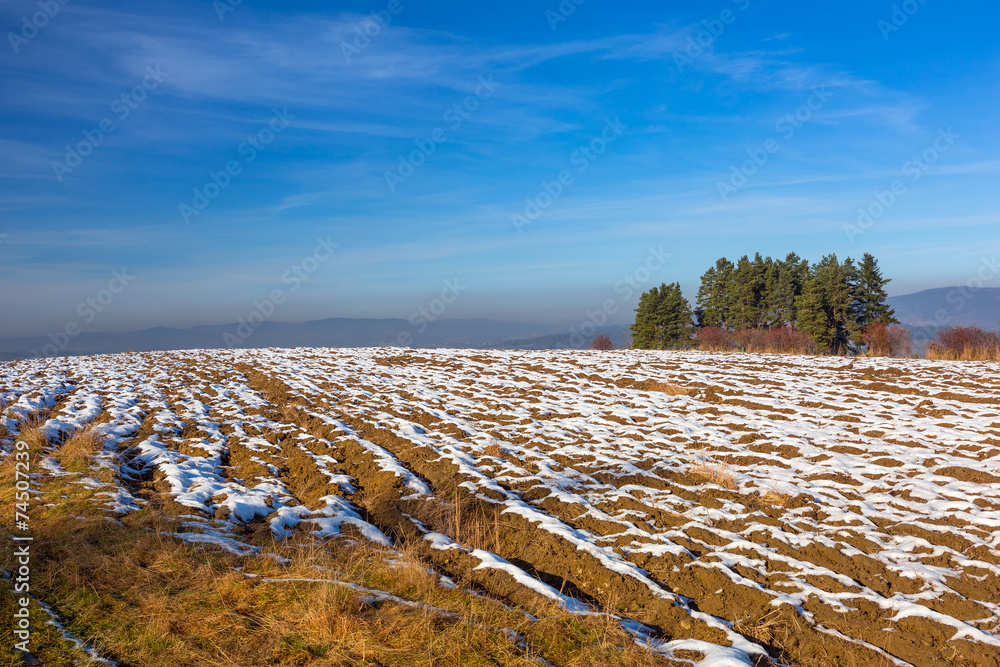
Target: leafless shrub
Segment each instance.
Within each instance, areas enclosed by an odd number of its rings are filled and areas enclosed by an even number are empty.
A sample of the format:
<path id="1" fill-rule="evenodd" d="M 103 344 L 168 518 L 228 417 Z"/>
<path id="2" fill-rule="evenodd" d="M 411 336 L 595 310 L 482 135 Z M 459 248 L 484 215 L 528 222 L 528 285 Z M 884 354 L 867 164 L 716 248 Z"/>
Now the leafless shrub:
<path id="1" fill-rule="evenodd" d="M 615 349 L 615 346 L 612 340 L 606 335 L 601 334 L 593 339 L 590 345 L 591 350 L 607 351 Z"/>
<path id="2" fill-rule="evenodd" d="M 936 335 L 935 339 L 928 347 L 926 357 L 932 359 L 974 361 L 1000 361 L 1000 332 L 989 331 L 976 326 L 956 326 L 945 328 Z"/>
<path id="3" fill-rule="evenodd" d="M 881 322 L 872 325 L 866 329 L 863 335 L 863 341 L 867 348 L 867 355 L 881 357 L 909 357 L 912 353 L 912 336 L 909 331 L 902 327 L 890 325 Z"/>
<path id="4" fill-rule="evenodd" d="M 697 336 L 700 351 L 734 351 L 756 353 L 791 354 L 811 354 L 815 352 L 815 344 L 809 336 L 793 327 L 741 329 L 733 331 L 718 327 L 706 327 L 698 331 Z"/>

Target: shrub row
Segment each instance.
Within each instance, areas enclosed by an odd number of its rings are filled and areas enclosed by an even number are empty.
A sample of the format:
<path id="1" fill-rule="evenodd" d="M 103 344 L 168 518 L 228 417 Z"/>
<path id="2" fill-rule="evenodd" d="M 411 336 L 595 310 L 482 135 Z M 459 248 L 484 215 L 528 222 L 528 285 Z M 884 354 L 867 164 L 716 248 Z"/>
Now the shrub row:
<path id="1" fill-rule="evenodd" d="M 786 326 L 786 327 L 742 329 L 733 331 L 720 327 L 705 327 L 697 331 L 698 346 L 701 351 L 733 351 L 759 353 L 805 354 L 815 354 L 815 345 L 811 337 L 795 328 Z"/>
<path id="2" fill-rule="evenodd" d="M 976 326 L 954 326 L 945 328 L 936 335 L 935 339 L 928 347 L 926 357 L 932 359 L 974 361 L 1000 361 L 1000 331 L 989 331 Z"/>

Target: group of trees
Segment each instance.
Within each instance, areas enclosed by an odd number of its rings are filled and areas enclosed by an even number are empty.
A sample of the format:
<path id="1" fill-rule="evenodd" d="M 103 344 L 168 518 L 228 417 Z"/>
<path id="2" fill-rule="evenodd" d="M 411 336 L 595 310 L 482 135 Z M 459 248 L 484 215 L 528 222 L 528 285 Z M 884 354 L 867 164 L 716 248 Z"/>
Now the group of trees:
<path id="1" fill-rule="evenodd" d="M 662 349 L 694 346 L 698 338 L 717 340 L 720 336 L 730 340 L 758 339 L 747 332 L 782 330 L 779 340 L 788 340 L 791 333 L 809 341 L 813 349 L 820 354 L 842 354 L 863 349 L 866 345 L 866 332 L 898 323 L 886 300 L 885 286 L 891 281 L 882 276 L 876 258 L 866 253 L 858 264 L 849 258 L 842 262 L 832 253 L 813 265 L 792 252 L 783 260 L 764 258 L 758 252 L 753 259 L 743 255 L 735 264 L 722 257 L 702 277 L 694 310 L 683 296 L 678 282 L 654 288 L 641 295 L 632 329 L 633 348 Z"/>

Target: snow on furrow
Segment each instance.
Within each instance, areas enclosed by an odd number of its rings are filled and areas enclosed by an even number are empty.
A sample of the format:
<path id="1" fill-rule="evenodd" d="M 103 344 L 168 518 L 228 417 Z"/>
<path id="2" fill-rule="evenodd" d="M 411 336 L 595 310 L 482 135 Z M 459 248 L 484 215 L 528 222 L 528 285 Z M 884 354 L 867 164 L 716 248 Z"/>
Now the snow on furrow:
<path id="1" fill-rule="evenodd" d="M 536 352 L 452 350 L 412 352 L 375 348 L 359 350 L 234 350 L 110 356 L 0 364 L 0 422 L 9 433 L 2 450 L 7 454 L 20 421 L 47 412 L 42 429 L 52 445 L 91 424 L 107 443 L 95 458 L 98 467 L 114 467 L 124 482 L 155 470 L 175 501 L 198 512 L 178 535 L 243 552 L 234 525 L 267 518 L 279 538 L 301 530 L 326 538 L 349 528 L 383 545 L 389 541 L 348 500 L 357 487 L 332 456 L 317 453 L 351 440 L 368 453 L 378 468 L 399 478 L 410 500 L 435 492 L 388 448 L 368 441 L 346 422 L 366 424 L 391 433 L 460 477 L 463 488 L 569 543 L 611 572 L 639 581 L 654 595 L 688 608 L 684 598 L 631 561 L 642 556 L 681 557 L 690 567 L 717 570 L 734 583 L 800 609 L 809 596 L 839 613 L 849 613 L 853 600 L 865 600 L 891 612 L 889 623 L 918 618 L 948 627 L 955 637 L 994 647 L 1000 644 L 984 619 L 974 625 L 930 607 L 948 597 L 980 605 L 983 616 L 997 617 L 998 602 L 961 596 L 948 585 L 956 580 L 1000 578 L 1000 389 L 996 364 L 906 360 L 775 357 L 745 354 Z M 287 385 L 295 407 L 339 432 L 328 443 L 298 425 L 265 418 L 268 402 L 233 365 L 246 365 Z M 307 508 L 296 498 L 282 462 L 288 447 L 307 458 L 319 479 L 340 491 Z M 819 546 L 878 566 L 882 575 L 911 583 L 884 596 L 852 578 L 842 563 L 810 560 Z M 726 466 L 733 479 L 732 492 L 692 476 L 698 454 Z M 132 511 L 141 504 L 122 486 L 101 489 L 110 511 Z M 240 446 L 257 479 L 230 479 L 229 450 Z M 638 388 L 646 380 L 699 388 L 691 396 Z M 798 500 L 792 507 L 760 507 L 755 500 L 770 490 Z M 543 499 L 580 509 L 573 519 L 557 517 L 542 507 Z M 740 646 L 743 657 L 716 652 L 706 664 L 740 664 L 755 647 Z M 817 624 L 818 630 L 883 654 L 882 649 Z M 510 562 L 484 553 L 479 561 L 509 572 Z M 593 520 L 606 528 L 602 535 L 576 526 L 575 521 Z M 781 587 L 767 584 L 775 569 L 783 575 Z M 724 622 L 708 616 L 705 622 L 731 630 Z M 670 642 L 669 646 L 699 650 L 691 643 Z M 659 525 L 663 511 L 678 521 Z M 145 423 L 149 436 L 132 441 Z M 823 590 L 825 580 L 844 590 Z"/>

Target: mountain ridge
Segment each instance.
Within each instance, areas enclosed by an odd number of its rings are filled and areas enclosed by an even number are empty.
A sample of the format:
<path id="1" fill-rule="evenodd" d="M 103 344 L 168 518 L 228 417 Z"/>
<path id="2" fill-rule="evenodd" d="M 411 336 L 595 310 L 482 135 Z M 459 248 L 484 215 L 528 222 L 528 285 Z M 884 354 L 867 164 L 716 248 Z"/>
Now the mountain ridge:
<path id="1" fill-rule="evenodd" d="M 0 361 L 32 357 L 71 356 L 122 352 L 245 347 L 370 347 L 389 346 L 521 349 L 568 349 L 586 347 L 589 342 L 567 326 L 505 322 L 479 318 L 411 322 L 400 318 L 325 318 L 299 323 L 267 321 L 253 325 L 243 322 L 215 325 L 199 325 L 184 328 L 160 326 L 129 332 L 83 332 L 70 336 L 64 332 L 40 336 L 0 339 Z M 994 330 L 1000 322 L 1000 288 L 942 287 L 887 298 L 900 322 L 912 331 L 915 341 L 927 341 L 944 326 L 974 325 Z M 586 338 L 606 333 L 619 346 L 625 342 L 628 325 L 613 325 L 593 329 Z"/>

